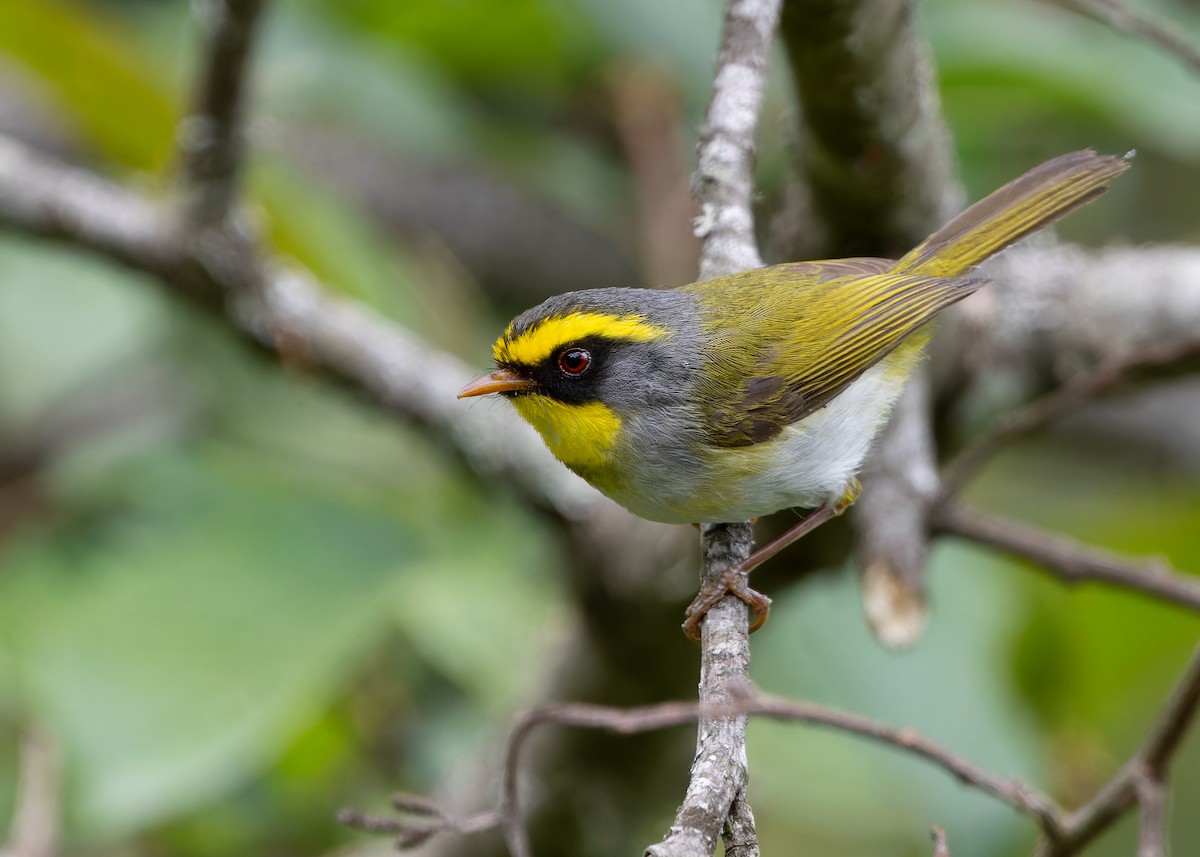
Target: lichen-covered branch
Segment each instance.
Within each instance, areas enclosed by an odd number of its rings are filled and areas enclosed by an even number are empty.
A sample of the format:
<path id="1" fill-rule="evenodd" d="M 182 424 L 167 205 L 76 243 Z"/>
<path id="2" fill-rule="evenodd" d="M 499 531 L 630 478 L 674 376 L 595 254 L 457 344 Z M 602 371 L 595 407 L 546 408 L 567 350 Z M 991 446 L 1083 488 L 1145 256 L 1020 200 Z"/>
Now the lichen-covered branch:
<path id="1" fill-rule="evenodd" d="M 930 49 L 915 25 L 916 3 L 891 0 L 788 0 L 783 9 L 781 32 L 801 107 L 803 124 L 797 149 L 799 170 L 809 186 L 826 238 L 823 250 L 830 256 L 872 255 L 898 257 L 957 212 L 962 203 L 950 138 L 942 119 Z"/>
<path id="2" fill-rule="evenodd" d="M 930 48 L 915 25 L 915 4 L 888 0 L 789 0 L 783 11 L 781 31 L 801 108 L 797 164 L 818 221 L 807 226 L 823 234 L 820 241 L 800 241 L 825 256 L 899 256 L 939 227 L 960 209 L 963 196 L 956 174 L 950 135 L 942 118 Z M 892 647 L 915 643 L 926 623 L 924 573 L 929 547 L 927 510 L 936 486 L 929 392 L 923 377 L 907 389 L 866 467 L 863 495 L 851 516 L 856 526 L 865 613 L 878 640 Z"/>

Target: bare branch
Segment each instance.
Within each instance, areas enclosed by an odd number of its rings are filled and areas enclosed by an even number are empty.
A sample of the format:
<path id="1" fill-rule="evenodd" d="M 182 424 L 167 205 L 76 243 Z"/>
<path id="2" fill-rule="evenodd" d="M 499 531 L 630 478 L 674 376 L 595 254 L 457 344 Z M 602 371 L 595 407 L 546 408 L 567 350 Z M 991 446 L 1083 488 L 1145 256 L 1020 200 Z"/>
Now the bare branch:
<path id="1" fill-rule="evenodd" d="M 754 136 L 766 83 L 766 69 L 780 13 L 780 0 L 731 0 L 727 5 L 713 91 L 702 130 L 693 191 L 702 211 L 694 232 L 702 240 L 701 278 L 709 278 L 763 265 L 756 243 L 751 203 L 753 190 Z M 685 798 L 665 839 L 645 850 L 646 857 L 706 857 L 713 854 L 734 800 L 744 795 L 747 778 L 744 717 L 705 717 L 699 721 L 696 753 Z M 700 704 L 711 706 L 729 701 L 732 687 L 747 686 L 750 651 L 746 604 L 728 595 L 703 620 L 701 634 Z M 749 558 L 754 536 L 749 522 L 706 525 L 702 530 L 702 585 L 716 580 L 726 569 Z M 748 809 L 739 815 L 740 836 L 752 836 L 752 816 Z"/>
<path id="2" fill-rule="evenodd" d="M 957 181 L 950 135 L 943 122 L 930 50 L 914 21 L 915 4 L 876 0 L 792 0 L 784 7 L 781 30 L 803 111 L 799 163 L 827 236 L 822 254 L 899 256 L 941 225 L 960 208 L 964 195 Z M 890 426 L 881 437 L 863 475 L 864 492 L 851 517 L 857 528 L 865 613 L 874 633 L 885 645 L 896 647 L 916 642 L 928 621 L 923 578 L 928 552 L 927 514 L 936 486 L 928 385 L 924 369 L 899 402 Z"/>
<path id="3" fill-rule="evenodd" d="M 941 117 L 936 77 L 928 46 L 914 24 L 915 3 L 890 0 L 789 0 L 782 13 L 781 32 L 802 106 L 803 138 L 798 148 L 800 170 L 812 189 L 815 206 L 828 233 L 825 251 L 830 256 L 880 255 L 898 257 L 957 212 L 962 203 L 950 138 Z"/>
<path id="4" fill-rule="evenodd" d="M 282 360 L 326 371 L 367 395 L 387 410 L 426 427 L 472 467 L 485 474 L 501 474 L 538 506 L 553 509 L 568 519 L 581 519 L 601 497 L 554 460 L 534 432 L 509 411 L 455 401 L 455 394 L 473 375 L 458 359 L 434 349 L 361 303 L 327 296 L 308 274 L 267 260 L 258 262 L 237 233 L 225 230 L 209 234 L 204 241 L 184 240 L 162 208 L 88 173 L 52 164 L 16 143 L 0 138 L 0 224 L 92 251 L 154 276 L 227 318 L 233 328 Z"/>
<path id="5" fill-rule="evenodd" d="M 397 850 L 414 848 L 424 844 L 436 835 L 447 832 L 463 835 L 490 830 L 502 826 L 503 818 L 499 810 L 491 810 L 461 819 L 454 817 L 427 798 L 415 795 L 399 794 L 392 797 L 391 802 L 400 817 L 371 815 L 348 809 L 341 810 L 337 816 L 338 823 L 367 832 L 394 835 Z"/>
<path id="6" fill-rule="evenodd" d="M 531 709 L 519 715 L 510 734 L 506 752 L 500 808 L 459 820 L 425 799 L 406 796 L 396 804 L 401 811 L 425 820 L 424 825 L 404 819 L 381 818 L 348 812 L 341 815 L 344 822 L 364 829 L 396 835 L 426 836 L 445 830 L 472 832 L 501 825 L 513 857 L 530 857 L 529 843 L 524 828 L 517 781 L 523 753 L 531 735 L 542 726 L 553 725 L 605 730 L 621 734 L 633 734 L 683 725 L 698 719 L 705 721 L 737 719 L 753 716 L 825 727 L 862 737 L 922 758 L 949 773 L 964 785 L 982 791 L 1034 820 L 1045 834 L 1039 853 L 1048 857 L 1067 857 L 1078 852 L 1144 795 L 1150 804 L 1144 819 L 1161 827 L 1161 817 L 1155 815 L 1162 796 L 1152 782 L 1163 783 L 1169 762 L 1178 749 L 1200 705 L 1200 649 L 1199 645 L 1139 750 L 1090 802 L 1072 814 L 1020 780 L 998 776 L 970 763 L 913 730 L 883 725 L 864 717 L 814 704 L 754 694 L 747 684 L 716 706 L 679 702 L 632 708 L 618 708 L 580 703 L 562 703 Z M 743 848 L 742 857 L 757 854 L 752 824 L 744 820 L 750 808 L 744 806 L 731 813 L 725 846 Z M 935 830 L 935 844 L 945 852 L 944 835 Z M 1145 832 L 1143 842 L 1163 840 Z M 682 849 L 687 841 L 677 838 L 672 847 Z M 646 855 L 663 853 L 652 845 Z M 706 839 L 692 847 L 708 847 Z"/>
<path id="7" fill-rule="evenodd" d="M 1029 391 L 1047 389 L 1098 366 L 1126 364 L 1144 353 L 1196 342 L 1195 318 L 1200 317 L 1200 248 L 1188 246 L 1109 247 L 1089 250 L 1073 245 L 1027 242 L 986 263 L 983 270 L 993 280 L 990 285 L 944 315 L 932 362 L 937 387 L 950 390 L 979 377 L 995 377 L 997 371 L 1022 382 Z"/>
<path id="8" fill-rule="evenodd" d="M 928 372 L 922 367 L 909 385 L 863 474 L 864 490 L 852 516 L 857 529 L 864 609 L 873 632 L 882 643 L 895 648 L 916 642 L 929 619 L 923 578 L 929 551 L 929 515 L 931 502 L 939 495 L 931 420 Z"/>
<path id="9" fill-rule="evenodd" d="M 722 834 L 725 857 L 760 857 L 761 850 L 757 835 L 754 816 L 743 789 L 734 799 Z"/>
<path id="10" fill-rule="evenodd" d="M 192 113 L 181 122 L 178 134 L 189 195 L 187 214 L 193 225 L 212 226 L 225 220 L 234 202 L 244 146 L 242 117 L 244 110 L 247 71 L 256 31 L 266 0 L 204 0 L 196 6 L 205 35 L 203 68 L 197 78 L 198 88 Z"/>
<path id="11" fill-rule="evenodd" d="M 951 853 L 949 849 L 945 830 L 940 827 L 933 827 L 931 836 L 934 843 L 934 850 L 933 857 L 951 857 Z"/>
<path id="12" fill-rule="evenodd" d="M 1139 806 L 1139 844 L 1137 857 L 1167 857 L 1166 845 L 1167 837 L 1166 789 L 1163 781 L 1143 770 L 1136 779 L 1135 787 Z"/>
<path id="13" fill-rule="evenodd" d="M 1196 369 L 1192 364 L 1200 354 L 1200 340 L 1149 347 L 1126 359 L 1113 360 L 1069 381 L 1050 393 L 1001 419 L 986 433 L 961 452 L 944 468 L 942 490 L 945 497 L 959 492 L 1006 443 L 1045 427 L 1121 384 L 1163 374 L 1165 370 L 1190 371 Z"/>
<path id="14" fill-rule="evenodd" d="M 702 210 L 694 232 L 704 243 L 700 272 L 702 280 L 763 265 L 756 243 L 751 205 L 753 190 L 754 137 L 766 82 L 766 69 L 778 20 L 781 0 L 731 0 L 728 4 L 713 90 L 701 136 L 698 165 L 693 181 L 693 192 Z"/>
<path id="15" fill-rule="evenodd" d="M 62 790 L 62 776 L 60 752 L 52 736 L 42 728 L 32 726 L 23 731 L 20 742 L 19 768 L 16 803 L 8 841 L 0 851 L 0 857 L 53 857 L 57 854 L 60 835 Z"/>
<path id="16" fill-rule="evenodd" d="M 1144 39 L 1171 54 L 1181 61 L 1194 73 L 1200 74 L 1200 50 L 1186 41 L 1176 30 L 1114 0 L 1045 0 L 1051 3 L 1116 29 Z"/>
<path id="17" fill-rule="evenodd" d="M 544 726 L 552 725 L 605 730 L 626 735 L 683 725 L 698 720 L 728 719 L 758 716 L 780 721 L 822 726 L 862 737 L 920 757 L 949 773 L 961 783 L 995 797 L 1022 814 L 1029 815 L 1048 833 L 1059 834 L 1066 814 L 1054 801 L 1019 780 L 1000 777 L 977 767 L 912 730 L 886 726 L 860 716 L 810 703 L 786 700 L 763 695 L 736 695 L 717 707 L 677 701 L 635 708 L 619 708 L 581 703 L 562 703 L 531 709 L 518 716 L 510 736 L 505 757 L 501 804 L 497 811 L 513 857 L 528 857 L 530 850 L 523 826 L 517 782 L 523 752 L 533 732 Z M 347 812 L 343 819 L 360 828 L 391 834 L 406 829 L 405 822 Z M 752 828 L 744 819 L 749 807 L 741 807 L 731 821 L 741 826 L 726 839 L 745 849 L 757 847 Z M 453 817 L 422 798 L 417 804 L 408 799 L 402 808 L 411 813 L 415 805 L 420 813 L 438 820 Z M 482 824 L 494 818 L 491 811 L 471 816 Z M 654 845 L 645 852 L 649 855 L 663 853 Z M 742 852 L 743 857 L 757 853 L 751 850 Z"/>
<path id="18" fill-rule="evenodd" d="M 1029 560 L 1066 583 L 1095 582 L 1116 586 L 1200 611 L 1200 579 L 1179 573 L 1162 560 L 1154 560 L 1137 563 L 1106 551 L 1079 543 L 1071 539 L 1044 531 L 1027 524 L 992 515 L 952 502 L 941 506 L 935 511 L 933 525 L 939 531 L 997 548 L 1012 555 Z"/>
<path id="19" fill-rule="evenodd" d="M 713 854 L 734 800 L 742 795 L 748 778 L 745 739 L 746 717 L 705 715 L 699 721 L 696 756 L 691 769 L 687 791 L 669 833 L 662 842 L 646 848 L 646 857 L 676 857 Z M 727 596 L 709 612 L 701 626 L 701 665 L 699 700 L 702 710 L 730 708 L 740 688 L 748 688 L 750 654 L 747 606 L 735 597 Z M 715 579 L 726 569 L 750 556 L 753 534 L 749 523 L 705 525 L 702 529 L 703 577 L 706 582 Z M 752 815 L 742 814 L 743 835 Z"/>
<path id="20" fill-rule="evenodd" d="M 1076 853 L 1119 818 L 1130 806 L 1139 801 L 1139 782 L 1147 777 L 1164 781 L 1171 758 L 1177 751 L 1200 707 L 1200 646 L 1196 647 L 1184 671 L 1149 731 L 1143 745 L 1110 781 L 1086 804 L 1071 815 L 1057 833 L 1047 832 L 1047 837 L 1039 849 L 1039 857 L 1067 857 Z M 1149 822 L 1159 824 L 1159 820 L 1154 818 L 1155 807 L 1151 805 Z M 1159 798 L 1152 792 L 1149 796 L 1152 802 Z"/>

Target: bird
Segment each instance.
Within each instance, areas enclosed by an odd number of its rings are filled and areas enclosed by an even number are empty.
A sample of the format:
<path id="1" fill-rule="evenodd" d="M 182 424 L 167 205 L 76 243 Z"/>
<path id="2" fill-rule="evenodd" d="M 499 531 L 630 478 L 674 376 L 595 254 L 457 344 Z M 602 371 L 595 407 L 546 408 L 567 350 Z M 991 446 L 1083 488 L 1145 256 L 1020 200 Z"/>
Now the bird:
<path id="1" fill-rule="evenodd" d="M 973 270 L 993 255 L 1105 193 L 1110 181 L 1128 168 L 1131 156 L 1101 155 L 1089 149 L 1065 154 L 1040 164 L 964 210 L 898 260 L 869 257 L 782 263 L 712 278 L 671 289 L 606 288 L 571 291 L 550 298 L 514 318 L 491 348 L 495 368 L 463 387 L 460 399 L 495 394 L 508 400 L 562 464 L 634 514 L 653 521 L 697 524 L 745 521 L 788 508 L 813 510 L 789 530 L 703 587 L 685 613 L 684 632 L 698 640 L 704 615 L 728 593 L 743 599 L 753 611 L 752 632 L 766 621 L 771 599 L 748 586 L 748 573 L 792 542 L 849 508 L 862 490 L 857 475 L 931 336 L 934 316 L 988 283 Z"/>

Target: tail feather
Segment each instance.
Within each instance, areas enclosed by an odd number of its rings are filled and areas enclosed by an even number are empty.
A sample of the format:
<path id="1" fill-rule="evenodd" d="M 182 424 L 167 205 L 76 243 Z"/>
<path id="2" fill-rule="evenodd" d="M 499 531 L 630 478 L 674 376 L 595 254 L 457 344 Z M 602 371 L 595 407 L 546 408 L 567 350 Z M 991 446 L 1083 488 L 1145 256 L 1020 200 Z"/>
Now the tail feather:
<path id="1" fill-rule="evenodd" d="M 1091 150 L 1082 150 L 1057 157 L 1038 166 L 963 211 L 896 263 L 892 272 L 945 277 L 958 276 L 1005 248 L 1103 194 L 1111 180 L 1128 168 L 1129 159 L 1099 154 Z"/>

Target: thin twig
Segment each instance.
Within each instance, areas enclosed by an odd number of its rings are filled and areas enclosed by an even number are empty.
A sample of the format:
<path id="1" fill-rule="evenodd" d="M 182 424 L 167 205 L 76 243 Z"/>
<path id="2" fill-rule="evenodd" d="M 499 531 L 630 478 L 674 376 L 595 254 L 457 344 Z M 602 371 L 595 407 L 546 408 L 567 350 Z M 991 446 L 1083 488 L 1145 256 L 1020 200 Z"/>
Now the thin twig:
<path id="1" fill-rule="evenodd" d="M 1005 444 L 1047 426 L 1105 393 L 1110 392 L 1124 382 L 1162 376 L 1165 370 L 1192 371 L 1195 367 L 1191 364 L 1200 354 L 1200 340 L 1149 347 L 1130 357 L 1112 359 L 1087 373 L 1077 376 L 1053 391 L 1015 411 L 999 421 L 987 432 L 964 449 L 943 469 L 942 492 L 947 497 L 958 493 Z"/>
<path id="2" fill-rule="evenodd" d="M 438 834 L 449 832 L 462 835 L 487 831 L 502 825 L 502 816 L 499 809 L 490 810 L 460 819 L 448 813 L 432 801 L 422 796 L 401 794 L 393 796 L 391 803 L 400 815 L 399 817 L 368 814 L 345 808 L 337 814 L 338 823 L 366 832 L 396 836 L 395 843 L 398 851 L 420 846 Z"/>
<path id="3" fill-rule="evenodd" d="M 1067 857 L 1076 853 L 1118 819 L 1131 806 L 1139 800 L 1138 781 L 1148 776 L 1164 782 L 1169 764 L 1196 717 L 1200 702 L 1200 646 L 1196 647 L 1184 671 L 1150 729 L 1141 747 L 1113 778 L 1086 804 L 1071 814 L 1055 833 L 1049 831 L 1039 850 L 1039 857 Z"/>
<path id="4" fill-rule="evenodd" d="M 201 25 L 205 31 L 202 69 L 197 78 L 198 89 L 191 114 L 182 121 L 178 135 L 188 193 L 187 216 L 192 225 L 211 226 L 223 222 L 230 212 L 237 194 L 237 180 L 243 158 L 244 140 L 243 116 L 249 64 L 257 28 L 266 0 L 205 0 L 196 6 Z"/>
<path id="5" fill-rule="evenodd" d="M 969 762 L 913 730 L 888 726 L 858 715 L 810 703 L 754 694 L 748 688 L 730 693 L 727 701 L 715 707 L 688 702 L 671 702 L 631 709 L 579 703 L 560 703 L 527 710 L 518 716 L 509 737 L 505 756 L 500 807 L 459 820 L 426 799 L 406 796 L 396 804 L 401 811 L 427 820 L 422 823 L 344 812 L 343 822 L 375 832 L 420 835 L 447 830 L 471 832 L 502 826 L 512 857 L 530 857 L 518 789 L 519 772 L 524 751 L 534 731 L 549 725 L 603 730 L 628 735 L 683 725 L 695 721 L 755 717 L 831 728 L 910 753 L 946 771 L 964 785 L 986 793 L 1037 822 L 1044 836 L 1039 853 L 1048 857 L 1067 857 L 1078 852 L 1145 795 L 1150 802 L 1148 820 L 1162 827 L 1155 802 L 1163 796 L 1147 780 L 1164 783 L 1168 767 L 1200 708 L 1200 650 L 1198 646 L 1139 750 L 1088 803 L 1071 814 L 1045 795 L 1018 779 L 998 776 Z M 740 828 L 726 832 L 727 847 L 757 848 L 752 824 L 746 825 L 747 806 L 729 816 Z M 935 842 L 944 849 L 944 838 L 935 831 Z M 755 850 L 744 850 L 740 857 L 756 854 Z M 1150 833 L 1144 833 L 1143 842 L 1154 839 Z"/>
<path id="6" fill-rule="evenodd" d="M 580 703 L 561 703 L 528 710 L 519 715 L 510 734 L 505 756 L 500 808 L 469 817 L 481 825 L 491 820 L 503 828 L 512 857 L 530 857 L 530 847 L 524 827 L 518 784 L 522 755 L 532 734 L 541 727 L 551 725 L 602 730 L 628 735 L 688 724 L 699 719 L 725 719 L 757 716 L 779 721 L 822 726 L 862 737 L 915 755 L 945 770 L 961 783 L 991 795 L 1021 813 L 1032 817 L 1044 831 L 1059 833 L 1066 812 L 1046 796 L 1017 779 L 1000 777 L 976 766 L 910 729 L 890 727 L 860 716 L 811 703 L 787 700 L 763 695 L 732 695 L 729 701 L 715 708 L 690 702 L 672 702 L 633 708 L 621 708 Z M 392 835 L 406 829 L 405 822 L 348 812 L 343 819 L 354 826 Z M 735 817 L 740 827 L 733 842 L 751 848 L 753 828 L 745 822 L 748 807 L 741 808 Z M 451 818 L 450 814 L 422 801 L 420 809 L 434 819 Z M 403 808 L 410 812 L 413 806 L 407 803 Z M 755 852 L 745 851 L 743 857 Z"/>
<path id="7" fill-rule="evenodd" d="M 1082 544 L 1066 537 L 1041 530 L 1031 525 L 983 512 L 955 502 L 949 502 L 937 508 L 934 514 L 933 525 L 937 531 L 965 538 L 1031 561 L 1040 568 L 1067 583 L 1096 582 L 1123 588 L 1195 610 L 1200 610 L 1200 578 L 1181 574 L 1164 561 L 1158 559 L 1136 562 L 1097 548 Z"/>
<path id="8" fill-rule="evenodd" d="M 1178 58 L 1194 73 L 1200 74 L 1200 50 L 1186 41 L 1176 30 L 1144 14 L 1137 12 L 1114 0 L 1046 0 L 1051 3 L 1122 31 L 1145 39 Z"/>

